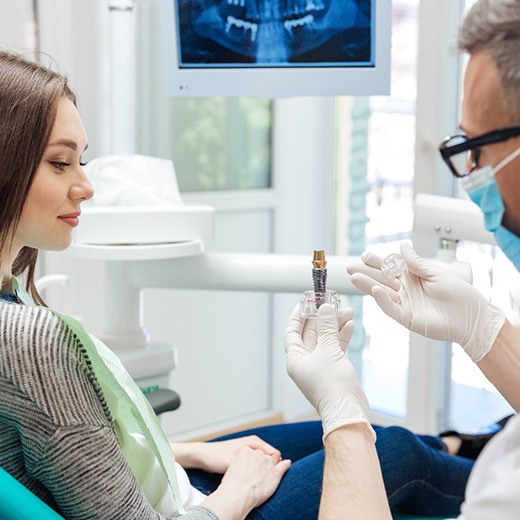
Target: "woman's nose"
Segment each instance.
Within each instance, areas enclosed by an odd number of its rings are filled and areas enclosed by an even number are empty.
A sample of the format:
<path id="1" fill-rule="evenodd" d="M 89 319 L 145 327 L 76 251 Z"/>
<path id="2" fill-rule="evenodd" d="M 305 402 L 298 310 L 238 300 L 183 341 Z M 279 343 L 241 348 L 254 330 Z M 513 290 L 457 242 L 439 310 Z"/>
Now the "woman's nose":
<path id="1" fill-rule="evenodd" d="M 75 200 L 78 199 L 84 200 L 88 200 L 92 198 L 94 194 L 94 189 L 90 181 L 83 171 L 81 170 L 79 177 L 71 188 L 71 198 Z"/>

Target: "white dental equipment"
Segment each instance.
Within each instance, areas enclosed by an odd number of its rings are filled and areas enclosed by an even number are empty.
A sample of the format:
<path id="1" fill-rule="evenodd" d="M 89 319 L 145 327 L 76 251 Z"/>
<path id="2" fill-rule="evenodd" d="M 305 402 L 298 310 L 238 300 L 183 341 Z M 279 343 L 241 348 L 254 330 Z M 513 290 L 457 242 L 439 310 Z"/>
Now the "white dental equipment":
<path id="1" fill-rule="evenodd" d="M 309 286 L 309 259 L 307 255 L 252 254 L 246 253 L 203 253 L 203 241 L 209 239 L 209 226 L 192 235 L 191 240 L 173 243 L 124 245 L 92 244 L 76 241 L 71 248 L 72 254 L 85 258 L 105 259 L 107 266 L 106 302 L 110 302 L 106 313 L 104 329 L 101 338 L 120 355 L 134 377 L 144 377 L 168 366 L 163 349 L 154 347 L 142 322 L 143 313 L 141 291 L 146 288 L 190 289 L 303 293 Z M 471 268 L 465 263 L 455 261 L 454 247 L 446 248 L 448 238 L 450 245 L 463 238 L 493 244 L 492 235 L 484 230 L 479 210 L 469 202 L 421 194 L 416 197 L 414 229 L 439 237 L 439 260 L 445 261 L 448 268 L 467 281 L 471 281 Z M 351 283 L 345 272 L 345 266 L 356 258 L 343 256 L 329 256 L 327 260 L 328 282 L 340 294 L 347 295 L 362 294 Z M 82 216 L 82 226 L 90 227 L 89 219 L 111 219 L 114 215 L 113 208 L 104 215 L 100 208 L 96 216 L 87 212 Z M 161 217 L 157 216 L 156 226 L 162 226 Z M 187 237 L 179 227 L 180 236 Z M 115 228 L 111 231 L 117 236 L 118 232 Z M 170 356 L 171 366 L 175 360 Z"/>

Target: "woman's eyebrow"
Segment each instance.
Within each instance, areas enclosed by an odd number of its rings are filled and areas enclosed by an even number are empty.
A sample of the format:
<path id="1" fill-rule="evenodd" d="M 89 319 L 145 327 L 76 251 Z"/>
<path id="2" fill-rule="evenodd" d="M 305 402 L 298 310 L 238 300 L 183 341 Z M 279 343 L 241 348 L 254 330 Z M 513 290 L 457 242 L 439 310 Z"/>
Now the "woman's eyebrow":
<path id="1" fill-rule="evenodd" d="M 75 151 L 79 150 L 78 149 L 78 144 L 74 141 L 70 139 L 62 138 L 48 144 L 50 145 L 47 146 L 57 146 L 62 145 L 66 146 Z M 83 150 L 84 152 L 88 147 L 88 143 Z"/>

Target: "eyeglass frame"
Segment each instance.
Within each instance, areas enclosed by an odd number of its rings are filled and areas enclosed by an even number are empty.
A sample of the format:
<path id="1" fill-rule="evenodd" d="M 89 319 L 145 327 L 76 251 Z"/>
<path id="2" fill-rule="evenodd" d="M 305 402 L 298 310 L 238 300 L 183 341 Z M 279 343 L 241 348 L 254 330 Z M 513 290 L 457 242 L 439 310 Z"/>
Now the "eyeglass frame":
<path id="1" fill-rule="evenodd" d="M 515 137 L 520 137 L 520 126 L 513 126 L 492 131 L 473 138 L 467 138 L 464 134 L 449 136 L 445 138 L 439 146 L 439 151 L 443 159 L 455 177 L 462 178 L 470 175 L 477 166 L 481 147 L 493 144 L 504 142 Z M 472 167 L 462 174 L 459 173 L 451 161 L 451 156 L 470 151 L 472 159 Z M 464 139 L 464 141 L 451 146 L 447 146 L 450 140 L 456 138 Z"/>

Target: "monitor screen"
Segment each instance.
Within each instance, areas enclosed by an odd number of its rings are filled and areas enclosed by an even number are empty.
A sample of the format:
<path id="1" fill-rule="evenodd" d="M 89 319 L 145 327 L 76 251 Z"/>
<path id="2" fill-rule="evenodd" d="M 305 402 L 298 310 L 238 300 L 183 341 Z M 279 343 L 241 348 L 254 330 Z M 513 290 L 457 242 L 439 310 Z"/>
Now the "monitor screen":
<path id="1" fill-rule="evenodd" d="M 391 0 L 161 0 L 162 39 L 165 68 L 166 92 L 173 96 L 243 96 L 276 97 L 311 95 L 359 95 L 388 94 L 390 81 Z"/>

